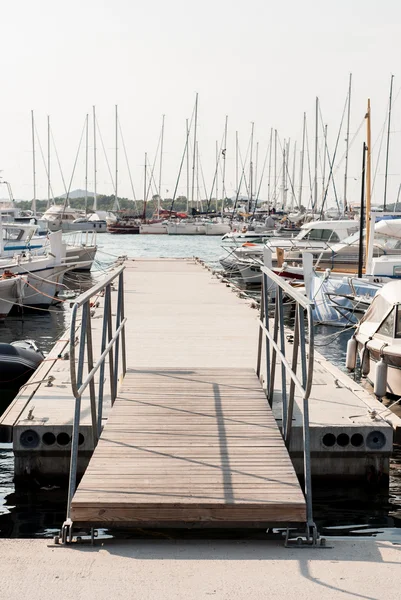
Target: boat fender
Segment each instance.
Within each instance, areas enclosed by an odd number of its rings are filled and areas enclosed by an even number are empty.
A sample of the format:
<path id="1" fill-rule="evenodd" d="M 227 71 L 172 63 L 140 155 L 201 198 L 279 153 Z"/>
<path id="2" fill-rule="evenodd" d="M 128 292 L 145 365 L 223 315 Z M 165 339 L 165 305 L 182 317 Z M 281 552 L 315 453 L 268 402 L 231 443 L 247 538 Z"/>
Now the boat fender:
<path id="1" fill-rule="evenodd" d="M 385 396 L 387 388 L 387 365 L 382 357 L 376 366 L 376 371 L 374 385 L 374 393 L 379 399 Z"/>
<path id="2" fill-rule="evenodd" d="M 354 336 L 352 336 L 348 341 L 347 345 L 346 356 L 346 368 L 350 371 L 354 371 L 355 367 L 356 367 L 357 349 L 357 342 Z"/>
<path id="3" fill-rule="evenodd" d="M 365 377 L 369 374 L 370 370 L 370 354 L 369 349 L 368 349 L 366 344 L 365 344 L 362 355 L 361 362 L 361 368 L 362 376 Z"/>

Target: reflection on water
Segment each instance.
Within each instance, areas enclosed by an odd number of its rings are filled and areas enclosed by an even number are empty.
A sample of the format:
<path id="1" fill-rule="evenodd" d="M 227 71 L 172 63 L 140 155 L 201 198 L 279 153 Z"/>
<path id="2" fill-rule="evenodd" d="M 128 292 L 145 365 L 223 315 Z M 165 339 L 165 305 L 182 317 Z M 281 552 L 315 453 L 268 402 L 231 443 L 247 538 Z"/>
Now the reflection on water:
<path id="1" fill-rule="evenodd" d="M 315 518 L 322 533 L 348 533 L 351 526 L 360 527 L 359 535 L 366 535 L 366 526 L 371 531 L 384 531 L 387 537 L 395 536 L 400 542 L 401 520 L 401 450 L 392 457 L 390 487 L 389 494 L 372 488 L 345 489 L 314 486 L 313 492 Z M 11 444 L 0 444 L 0 537 L 52 537 L 59 529 L 65 518 L 66 490 L 58 488 L 15 489 L 13 482 L 13 457 Z M 67 287 L 81 291 L 86 290 L 117 256 L 124 255 L 131 257 L 188 257 L 197 256 L 210 263 L 216 263 L 222 252 L 220 238 L 155 236 L 115 236 L 104 234 L 98 237 L 99 251 L 92 275 L 73 274 L 66 279 Z M 62 307 L 53 307 L 50 311 L 34 312 L 25 311 L 23 315 L 14 315 L 7 318 L 4 324 L 0 324 L 0 342 L 8 342 L 28 338 L 33 338 L 44 353 L 49 352 L 56 338 L 60 337 L 68 323 L 69 305 L 66 301 Z M 315 333 L 316 349 L 343 370 L 346 345 L 352 331 L 337 331 L 329 327 L 317 327 Z"/>

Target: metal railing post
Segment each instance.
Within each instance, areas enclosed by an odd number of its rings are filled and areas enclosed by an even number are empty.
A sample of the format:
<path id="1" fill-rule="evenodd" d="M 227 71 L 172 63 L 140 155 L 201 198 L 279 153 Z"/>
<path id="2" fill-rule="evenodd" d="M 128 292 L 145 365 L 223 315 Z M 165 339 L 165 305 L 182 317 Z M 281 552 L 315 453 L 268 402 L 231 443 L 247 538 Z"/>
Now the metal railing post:
<path id="1" fill-rule="evenodd" d="M 90 399 L 91 416 L 92 426 L 92 430 L 93 442 L 94 446 L 96 446 L 98 438 L 97 428 L 96 401 L 95 382 L 93 378 L 89 381 Z M 84 306 L 88 305 L 87 314 L 87 351 L 88 371 L 88 375 L 92 370 L 94 365 L 93 360 L 93 347 L 92 340 L 91 317 L 91 310 L 89 302 Z"/>
<path id="2" fill-rule="evenodd" d="M 294 404 L 295 390 L 295 383 L 291 378 L 290 385 L 287 415 L 287 419 L 284 438 L 287 446 L 289 448 L 291 436 Z M 296 303 L 295 317 L 294 332 L 293 353 L 292 358 L 292 363 L 291 367 L 293 372 L 296 374 L 297 370 L 298 357 L 299 341 L 299 307 Z"/>
<path id="3" fill-rule="evenodd" d="M 265 273 L 262 273 L 263 281 L 263 285 L 265 289 L 265 292 L 263 300 L 264 304 L 264 321 L 267 331 L 269 331 L 269 299 L 268 292 L 267 277 Z M 270 371 L 270 344 L 269 337 L 265 335 L 265 341 L 266 345 L 265 349 L 266 369 L 266 390 L 269 390 L 270 386 L 270 378 L 271 380 Z M 272 407 L 272 398 L 268 398 L 269 403 Z"/>
<path id="4" fill-rule="evenodd" d="M 121 333 L 121 344 L 122 356 L 123 376 L 125 376 L 127 368 L 126 365 L 126 346 L 125 331 L 124 327 Z M 125 315 L 125 306 L 124 285 L 124 281 L 123 272 L 119 276 L 120 282 L 119 287 L 121 287 L 121 321 L 124 321 Z"/>
<path id="5" fill-rule="evenodd" d="M 122 337 L 123 368 L 124 375 L 126 371 L 125 327 L 127 319 L 124 314 L 124 301 L 123 272 L 123 265 L 103 281 L 97 284 L 79 296 L 72 305 L 70 332 L 70 374 L 72 391 L 75 398 L 75 409 L 72 427 L 70 467 L 67 506 L 67 515 L 61 531 L 61 536 L 63 543 L 72 538 L 71 504 L 76 489 L 78 462 L 79 435 L 82 395 L 89 385 L 93 446 L 96 447 L 101 430 L 103 409 L 105 362 L 107 357 L 109 361 L 110 376 L 111 404 L 115 399 L 115 385 L 118 366 L 118 358 L 119 338 Z M 93 349 L 93 342 L 91 324 L 91 298 L 104 290 L 104 303 L 101 346 L 101 354 L 98 360 L 94 364 Z M 111 282 L 119 277 L 118 301 L 115 333 L 113 335 L 112 319 Z M 78 311 L 82 306 L 82 312 L 79 349 L 77 362 L 75 348 L 77 328 L 77 317 Z M 96 396 L 95 375 L 99 369 L 100 373 L 98 405 L 96 403 Z M 88 372 L 84 380 L 85 353 L 87 357 Z M 113 357 L 114 353 L 113 349 L 116 345 L 116 362 Z"/>
<path id="6" fill-rule="evenodd" d="M 72 429 L 71 450 L 70 468 L 69 483 L 67 505 L 67 519 L 69 519 L 71 515 L 71 506 L 72 498 L 75 492 L 76 484 L 78 455 L 79 435 L 79 431 L 81 404 L 81 396 L 79 395 L 75 401 L 75 410 Z M 81 333 L 78 362 L 77 385 L 79 389 L 82 383 L 85 350 L 85 343 L 87 323 L 88 305 L 88 301 L 83 305 L 82 312 Z M 74 318 L 71 323 L 75 323 L 77 309 L 76 311 L 75 309 Z M 75 346 L 75 338 L 74 340 L 73 346 Z"/>
<path id="7" fill-rule="evenodd" d="M 283 413 L 283 437 L 288 449 L 290 445 L 296 388 L 301 394 L 302 430 L 306 510 L 306 536 L 308 541 L 312 540 L 314 545 L 317 541 L 318 537 L 316 525 L 313 521 L 311 461 L 309 410 L 309 398 L 313 382 L 314 348 L 313 312 L 314 304 L 296 290 L 287 282 L 266 266 L 262 266 L 263 280 L 263 290 L 259 323 L 260 331 L 266 338 L 266 351 L 267 367 L 270 371 L 270 381 L 268 387 L 268 393 L 269 403 L 273 403 L 274 394 L 276 363 L 278 359 L 281 364 Z M 294 301 L 296 305 L 292 359 L 290 364 L 286 356 L 283 299 L 284 293 Z M 267 278 L 272 281 L 276 288 L 274 320 L 273 332 L 270 331 L 268 319 Z M 258 347 L 258 368 L 260 371 L 260 361 L 261 339 L 259 334 Z M 300 357 L 302 383 L 297 375 L 299 353 Z M 308 343 L 306 343 L 305 326 L 305 310 L 307 314 Z M 272 345 L 272 359 L 269 366 L 268 354 Z M 287 397 L 287 376 L 290 380 L 289 394 Z"/>
<path id="8" fill-rule="evenodd" d="M 278 336 L 279 314 L 279 310 L 277 301 L 275 303 L 274 319 L 273 334 L 273 341 L 274 341 L 272 354 L 272 358 L 270 368 L 270 384 L 268 397 L 270 406 L 273 406 L 274 400 L 274 395 L 275 373 L 276 368 L 277 344 Z M 275 299 L 277 300 L 277 295 Z"/>
<path id="9" fill-rule="evenodd" d="M 118 378 L 119 353 L 119 339 L 118 337 L 115 344 L 114 371 L 114 383 L 113 392 L 114 400 L 117 396 Z M 116 316 L 116 331 L 120 325 L 121 321 L 122 293 L 123 289 L 121 285 L 121 274 L 119 278 L 118 285 L 117 307 Z"/>
<path id="10" fill-rule="evenodd" d="M 278 303 L 279 324 L 280 336 L 280 342 L 282 355 L 285 357 L 285 342 L 284 319 L 283 294 L 282 288 L 277 284 L 276 297 L 276 303 Z M 284 438 L 286 437 L 287 415 L 287 403 L 286 372 L 286 368 L 282 360 L 281 362 L 282 390 L 282 421 Z"/>
<path id="11" fill-rule="evenodd" d="M 112 349 L 109 354 L 109 367 L 110 385 L 111 401 L 111 405 L 113 405 L 115 400 L 114 391 L 114 375 L 115 377 L 114 368 L 114 359 L 113 357 L 114 353 Z M 111 294 L 111 290 L 109 285 L 107 289 L 106 287 L 106 292 L 109 297 L 107 317 L 108 342 L 110 343 L 112 338 L 112 317 Z"/>
<path id="12" fill-rule="evenodd" d="M 98 404 L 97 419 L 97 423 L 98 437 L 100 436 L 102 423 L 103 407 L 104 388 L 105 366 L 105 361 L 103 361 L 100 367 L 99 380 Z M 104 299 L 103 318 L 102 329 L 101 352 L 102 354 L 106 348 L 107 326 L 107 317 L 109 308 L 110 295 L 107 291 L 111 285 L 107 285 L 105 289 Z"/>
<path id="13" fill-rule="evenodd" d="M 259 328 L 258 346 L 257 355 L 257 359 L 256 374 L 260 380 L 261 374 L 261 364 L 262 352 L 263 332 L 261 328 Z M 265 290 L 264 277 L 263 279 L 261 294 L 260 312 L 259 316 L 261 322 L 264 318 L 264 300 Z"/>

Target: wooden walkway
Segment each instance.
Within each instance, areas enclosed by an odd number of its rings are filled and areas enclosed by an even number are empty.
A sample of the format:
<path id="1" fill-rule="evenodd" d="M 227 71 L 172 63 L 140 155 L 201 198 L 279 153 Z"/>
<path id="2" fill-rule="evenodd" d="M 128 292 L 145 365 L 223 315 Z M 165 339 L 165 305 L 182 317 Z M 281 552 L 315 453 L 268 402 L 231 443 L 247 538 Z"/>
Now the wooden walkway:
<path id="1" fill-rule="evenodd" d="M 157 369 L 129 369 L 92 458 L 72 502 L 72 520 L 76 523 L 116 526 L 172 526 L 192 524 L 205 526 L 264 526 L 277 523 L 299 523 L 305 521 L 305 500 L 277 425 L 260 384 L 253 370 L 248 368 L 164 368 Z"/>

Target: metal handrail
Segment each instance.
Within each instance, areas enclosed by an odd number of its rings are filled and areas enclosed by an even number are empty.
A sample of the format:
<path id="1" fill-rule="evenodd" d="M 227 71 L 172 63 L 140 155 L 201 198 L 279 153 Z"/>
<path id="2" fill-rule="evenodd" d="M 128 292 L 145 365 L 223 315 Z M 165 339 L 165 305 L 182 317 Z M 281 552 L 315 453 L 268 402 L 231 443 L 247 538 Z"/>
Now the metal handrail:
<path id="1" fill-rule="evenodd" d="M 61 538 L 64 543 L 72 537 L 71 503 L 76 487 L 79 440 L 79 432 L 82 395 L 89 385 L 93 444 L 95 448 L 101 432 L 103 410 L 105 363 L 108 356 L 111 402 L 113 406 L 117 393 L 117 388 L 120 346 L 121 338 L 122 370 L 122 376 L 126 374 L 126 357 L 125 328 L 127 320 L 124 313 L 124 283 L 123 274 L 125 267 L 121 266 L 104 279 L 82 294 L 72 304 L 70 331 L 70 368 L 71 386 L 75 401 L 75 410 L 72 428 L 71 445 L 71 455 L 66 519 L 61 530 Z M 101 346 L 101 355 L 95 363 L 93 357 L 91 299 L 104 292 L 104 301 Z M 111 291 L 111 285 L 118 279 L 116 318 L 114 334 L 113 329 Z M 82 309 L 80 341 L 77 361 L 75 348 L 76 340 L 78 309 Z M 98 387 L 98 398 L 96 403 L 95 374 L 100 371 Z M 89 372 L 83 379 L 84 370 L 85 353 Z"/>
<path id="2" fill-rule="evenodd" d="M 273 407 L 274 397 L 274 387 L 277 359 L 281 365 L 282 401 L 283 410 L 282 431 L 285 444 L 289 449 L 292 432 L 292 423 L 295 399 L 295 388 L 299 391 L 302 397 L 303 445 L 306 512 L 306 536 L 308 541 L 317 542 L 317 529 L 313 519 L 311 471 L 309 415 L 309 401 L 313 380 L 314 354 L 314 340 L 313 315 L 314 303 L 295 289 L 286 281 L 266 266 L 261 266 L 262 278 L 262 288 L 259 325 L 259 334 L 256 373 L 261 379 L 263 339 L 265 337 L 266 380 L 266 392 L 269 404 Z M 292 357 L 286 356 L 285 330 L 283 300 L 284 295 L 289 297 L 295 308 L 294 340 L 292 346 Z M 269 311 L 272 300 L 269 296 L 273 289 L 275 294 L 273 328 L 270 327 Z M 297 375 L 299 354 L 300 355 L 301 377 Z M 307 317 L 307 336 L 305 332 L 305 313 Z M 289 393 L 287 397 L 287 375 L 289 379 Z"/>

